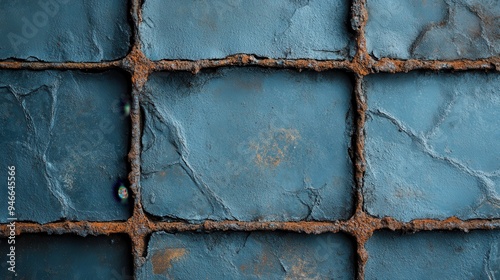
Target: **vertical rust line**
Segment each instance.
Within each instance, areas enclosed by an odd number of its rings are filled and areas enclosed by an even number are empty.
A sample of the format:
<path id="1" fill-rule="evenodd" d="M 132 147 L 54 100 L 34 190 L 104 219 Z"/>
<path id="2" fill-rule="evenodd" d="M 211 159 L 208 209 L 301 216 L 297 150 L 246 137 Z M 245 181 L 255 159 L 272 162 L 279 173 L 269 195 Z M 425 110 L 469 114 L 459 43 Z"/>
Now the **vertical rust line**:
<path id="1" fill-rule="evenodd" d="M 139 269 L 140 269 L 145 262 L 145 249 L 147 246 L 147 241 L 146 239 L 147 235 L 142 235 L 144 236 L 136 236 L 135 238 L 131 239 L 132 241 L 132 251 L 134 263 L 133 272 L 134 270 L 134 279 L 138 279 L 137 277 Z"/>
<path id="2" fill-rule="evenodd" d="M 132 245 L 134 261 L 134 268 L 135 274 L 137 274 L 137 270 L 144 264 L 147 244 L 146 243 L 147 236 L 151 233 L 151 229 L 153 226 L 145 215 L 143 211 L 141 200 L 140 177 L 140 160 L 141 138 L 141 124 L 140 97 L 141 92 L 135 85 L 132 92 L 133 100 L 132 110 L 133 114 L 132 141 L 133 142 L 131 151 L 129 155 L 131 161 L 132 169 L 129 179 L 132 183 L 132 190 L 134 194 L 134 202 L 133 215 L 127 222 L 127 226 L 128 232 L 132 240 Z"/>
<path id="3" fill-rule="evenodd" d="M 129 155 L 129 161 L 131 165 L 131 171 L 129 175 L 129 179 L 134 200 L 132 217 L 127 222 L 128 232 L 132 241 L 132 251 L 134 266 L 134 278 L 137 278 L 139 269 L 145 261 L 144 257 L 146 248 L 146 238 L 150 231 L 148 226 L 149 224 L 142 210 L 140 186 L 140 159 L 141 137 L 141 122 L 140 99 L 140 94 L 149 74 L 149 62 L 144 56 L 141 51 L 140 42 L 139 26 L 141 21 L 141 0 L 130 0 L 130 15 L 132 19 L 133 30 L 132 47 L 131 51 L 127 57 L 122 61 L 122 67 L 131 74 L 132 92 L 132 100 L 131 121 L 132 119 L 131 149 Z"/>
<path id="4" fill-rule="evenodd" d="M 130 0 L 130 13 L 132 21 L 132 33 L 133 31 L 132 40 L 132 46 L 135 47 L 139 46 L 140 42 L 140 38 L 139 27 L 140 23 L 142 20 L 142 13 L 141 8 L 142 4 L 142 0 Z"/>
<path id="5" fill-rule="evenodd" d="M 366 242 L 371 236 L 371 234 L 364 236 L 356 236 L 357 254 L 357 265 L 356 278 L 359 280 L 364 280 L 365 278 L 365 269 L 368 258 L 368 253 L 365 247 Z"/>
<path id="6" fill-rule="evenodd" d="M 368 254 L 365 248 L 365 244 L 372 234 L 374 229 L 369 221 L 370 219 L 364 212 L 363 207 L 364 201 L 362 188 L 365 170 L 364 145 L 364 128 L 366 117 L 366 108 L 367 110 L 366 100 L 363 89 L 363 77 L 371 72 L 370 65 L 370 56 L 366 49 L 365 29 L 368 17 L 366 5 L 366 0 L 353 0 L 351 10 L 351 26 L 355 33 L 355 38 L 357 50 L 353 60 L 353 70 L 355 73 L 354 95 L 355 99 L 355 124 L 354 147 L 354 155 L 356 198 L 356 206 L 355 213 L 351 220 L 350 230 L 355 237 L 357 249 L 356 278 L 360 280 L 364 280 L 366 263 L 368 258 Z"/>
<path id="7" fill-rule="evenodd" d="M 356 237 L 358 249 L 357 252 L 358 256 L 357 269 L 357 279 L 364 279 L 364 267 L 366 263 L 367 255 L 364 247 L 364 243 L 372 232 L 372 226 L 368 225 L 369 218 L 364 212 L 363 206 L 364 202 L 363 193 L 363 188 L 365 169 L 364 146 L 364 140 L 365 134 L 364 129 L 366 117 L 366 110 L 367 108 L 365 94 L 363 90 L 363 76 L 359 75 L 356 75 L 355 80 L 354 92 L 355 98 L 355 107 L 356 105 L 355 116 L 356 121 L 355 124 L 354 147 L 355 182 L 356 192 L 356 206 L 355 213 L 353 220 L 357 226 L 353 225 L 353 233 Z"/>
<path id="8" fill-rule="evenodd" d="M 132 91 L 132 100 L 131 121 L 132 125 L 131 142 L 131 148 L 128 156 L 131 167 L 131 171 L 129 175 L 129 179 L 131 186 L 131 190 L 133 194 L 134 201 L 134 205 L 133 216 L 135 216 L 140 207 L 140 190 L 139 186 L 140 176 L 140 148 L 141 126 L 140 106 L 139 101 L 139 92 L 134 88 Z"/>
<path id="9" fill-rule="evenodd" d="M 356 54 L 353 59 L 353 65 L 352 67 L 354 72 L 361 75 L 367 75 L 370 71 L 370 56 L 366 49 L 365 28 L 368 17 L 368 13 L 366 7 L 366 0 L 353 0 L 351 8 L 351 27 L 355 33 Z"/>
<path id="10" fill-rule="evenodd" d="M 366 166 L 364 154 L 364 146 L 365 130 L 364 130 L 366 118 L 366 113 L 367 107 L 365 94 L 363 88 L 363 76 L 359 75 L 356 75 L 355 80 L 354 92 L 355 98 L 355 104 L 356 108 L 355 113 L 355 127 L 354 144 L 355 142 L 354 151 L 355 178 L 356 192 L 356 206 L 355 215 L 358 216 L 363 214 L 363 203 L 364 203 L 362 191 L 363 187 L 365 170 Z"/>

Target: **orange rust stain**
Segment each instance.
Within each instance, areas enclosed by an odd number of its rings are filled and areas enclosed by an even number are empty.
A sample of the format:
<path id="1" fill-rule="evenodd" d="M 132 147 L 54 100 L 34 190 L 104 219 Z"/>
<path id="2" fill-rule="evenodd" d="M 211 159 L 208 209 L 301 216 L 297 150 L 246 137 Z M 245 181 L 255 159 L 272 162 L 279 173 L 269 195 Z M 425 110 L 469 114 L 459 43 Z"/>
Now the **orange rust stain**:
<path id="1" fill-rule="evenodd" d="M 262 254 L 261 258 L 260 258 L 258 263 L 254 266 L 254 275 L 262 275 L 262 274 L 265 269 L 265 268 L 269 266 L 268 261 L 268 252 L 264 251 Z"/>
<path id="2" fill-rule="evenodd" d="M 180 260 L 186 253 L 186 248 L 168 248 L 163 251 L 154 253 L 152 260 L 153 270 L 154 274 L 164 274 L 167 270 L 171 268 L 173 262 Z"/>
<path id="3" fill-rule="evenodd" d="M 254 161 L 258 166 L 265 167 L 272 167 L 274 168 L 278 166 L 286 159 L 288 152 L 296 146 L 300 135 L 297 129 L 291 129 L 279 128 L 260 135 L 260 139 L 258 142 L 252 141 L 249 146 L 256 152 Z"/>
<path id="4" fill-rule="evenodd" d="M 153 71 L 154 67 L 154 63 L 147 58 L 141 50 L 139 46 L 133 46 L 131 51 L 123 61 L 123 67 L 128 68 L 132 75 L 131 79 L 133 86 L 137 88 L 137 89 L 141 89 L 147 81 L 149 74 Z"/>
<path id="5" fill-rule="evenodd" d="M 258 265 L 254 267 L 254 274 L 258 275 L 262 274 L 262 273 L 263 268 L 267 265 L 268 259 L 267 261 L 267 256 L 265 253 L 261 258 L 259 263 Z"/>
<path id="6" fill-rule="evenodd" d="M 320 278 L 315 271 L 315 269 L 314 265 L 300 258 L 295 261 L 295 263 L 290 270 L 286 277 L 287 280 L 298 279 L 320 279 Z"/>

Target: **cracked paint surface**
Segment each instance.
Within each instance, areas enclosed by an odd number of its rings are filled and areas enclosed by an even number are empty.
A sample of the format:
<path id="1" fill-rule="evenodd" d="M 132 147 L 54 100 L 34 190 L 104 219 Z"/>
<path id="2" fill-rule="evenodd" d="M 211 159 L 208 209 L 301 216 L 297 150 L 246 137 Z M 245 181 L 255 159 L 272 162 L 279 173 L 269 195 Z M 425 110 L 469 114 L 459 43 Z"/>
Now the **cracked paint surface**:
<path id="1" fill-rule="evenodd" d="M 368 117 L 365 142 L 367 166 L 364 190 L 366 211 L 377 216 L 390 216 L 403 221 L 408 221 L 418 218 L 433 218 L 442 219 L 453 216 L 463 219 L 500 217 L 500 153 L 500 93 L 498 86 L 500 79 L 499 75 L 479 73 L 439 74 L 431 73 L 413 72 L 406 74 L 369 76 L 365 83 L 368 102 Z"/>
<path id="2" fill-rule="evenodd" d="M 350 217 L 352 206 L 352 167 L 348 154 L 351 125 L 350 103 L 351 85 L 346 75 L 337 72 L 321 73 L 304 72 L 300 73 L 287 70 L 274 71 L 255 68 L 225 68 L 214 71 L 204 71 L 196 75 L 188 73 L 156 73 L 151 76 L 141 101 L 144 114 L 144 125 L 142 143 L 142 202 L 147 212 L 159 217 L 196 221 L 207 219 L 220 220 L 226 219 L 250 221 L 255 220 L 272 221 L 325 220 L 346 219 Z"/>
<path id="3" fill-rule="evenodd" d="M 127 96 L 128 89 L 126 79 L 121 73 L 113 71 L 93 74 L 74 71 L 46 71 L 42 72 L 26 71 L 1 71 L 0 76 L 0 154 L 5 169 L 9 165 L 16 166 L 16 215 L 19 220 L 45 223 L 62 219 L 103 221 L 128 219 L 130 213 L 128 206 L 117 202 L 113 190 L 116 180 L 127 176 L 126 156 L 128 151 L 130 123 L 129 118 L 121 114 L 119 106 L 121 100 Z M 0 208 L 0 222 L 7 222 L 7 207 Z M 7 206 L 7 195 L 1 195 L 0 202 Z M 1 172 L 0 180 L 7 181 L 7 172 Z"/>
<path id="4" fill-rule="evenodd" d="M 208 234 L 202 233 L 182 233 L 172 234 L 159 232 L 153 234 L 149 242 L 146 263 L 139 271 L 138 279 L 272 279 L 354 279 L 354 258 L 352 241 L 345 235 L 339 234 L 303 235 L 295 233 L 271 232 L 240 232 L 228 233 L 216 232 Z"/>
<path id="5" fill-rule="evenodd" d="M 405 59 L 415 58 L 422 59 L 444 59 L 448 60 L 463 59 L 477 59 L 500 55 L 500 31 L 498 27 L 500 23 L 500 2 L 496 0 L 449 0 L 427 1 L 401 0 L 367 0 L 369 18 L 366 28 L 367 50 L 377 58 L 386 57 Z"/>
<path id="6" fill-rule="evenodd" d="M 123 57 L 129 52 L 131 32 L 127 17 L 128 9 L 128 0 L 109 0 L 105 1 L 93 0 L 45 0 L 29 1 L 9 0 L 0 2 L 0 59 L 25 59 L 30 61 L 79 62 L 93 62 L 115 60 Z"/>
<path id="7" fill-rule="evenodd" d="M 245 53 L 264 57 L 283 58 L 345 59 L 351 56 L 354 50 L 348 27 L 349 3 L 345 1 L 313 0 L 282 0 L 268 1 L 260 0 L 254 1 L 232 0 L 171 0 L 167 1 L 153 0 L 146 0 L 143 6 L 143 20 L 140 29 L 144 53 L 152 60 L 169 59 L 187 59 L 191 60 L 221 58 L 234 54 Z"/>
<path id="8" fill-rule="evenodd" d="M 72 235 L 64 235 L 24 234 L 16 237 L 16 268 L 17 277 L 11 272 L 7 270 L 9 266 L 7 262 L 9 257 L 5 255 L 10 253 L 10 246 L 6 239 L 0 239 L 0 249 L 2 253 L 0 259 L 1 263 L 0 278 L 5 280 L 16 279 L 132 279 L 132 257 L 130 253 L 130 240 L 126 235 L 94 236 L 83 237 Z"/>
<path id="9" fill-rule="evenodd" d="M 457 232 L 423 232 L 415 234 L 404 234 L 382 231 L 376 233 L 367 243 L 366 248 L 370 251 L 366 269 L 365 279 L 496 279 L 500 278 L 500 235 L 498 231 L 474 231 L 469 233 Z"/>

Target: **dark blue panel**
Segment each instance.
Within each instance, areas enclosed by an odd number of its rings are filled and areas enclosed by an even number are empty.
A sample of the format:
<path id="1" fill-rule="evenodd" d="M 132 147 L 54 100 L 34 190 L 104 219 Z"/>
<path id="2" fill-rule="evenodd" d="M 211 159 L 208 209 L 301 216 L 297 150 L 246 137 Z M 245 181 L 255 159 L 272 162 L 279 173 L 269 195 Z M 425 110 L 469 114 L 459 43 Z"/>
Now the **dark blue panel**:
<path id="1" fill-rule="evenodd" d="M 120 106 L 126 102 L 128 94 L 128 83 L 123 75 L 117 72 L 93 73 L 47 71 L 43 72 L 21 71 L 2 71 L 0 75 L 0 155 L 2 162 L 0 181 L 7 182 L 7 167 L 12 165 L 16 167 L 16 217 L 20 220 L 44 223 L 60 219 L 83 220 L 117 220 L 129 218 L 129 205 L 116 200 L 115 184 L 120 178 L 125 179 L 127 175 L 127 156 L 129 141 L 130 122 Z M 0 198 L 0 217 L 0 222 L 7 222 L 7 184 L 6 182 Z"/>
<path id="2" fill-rule="evenodd" d="M 142 186 L 143 204 L 147 212 L 158 216 L 191 220 L 214 219 L 259 220 L 323 220 L 346 219 L 350 216 L 352 205 L 352 167 L 348 154 L 348 146 L 350 142 L 350 114 L 351 86 L 348 77 L 337 72 L 319 73 L 262 70 L 257 68 L 229 68 L 195 75 L 184 73 L 173 74 L 163 73 L 154 74 L 150 79 L 143 100 L 143 106 L 145 117 L 142 159 Z"/>
<path id="3" fill-rule="evenodd" d="M 104 279 L 132 279 L 132 269 L 133 265 L 131 251 L 130 240 L 126 235 L 96 236 L 81 237 L 72 235 L 35 235 L 27 234 L 16 237 L 16 241 L 14 254 L 9 250 L 12 245 L 8 244 L 7 239 L 0 239 L 1 264 L 0 269 L 0 278 L 5 280 L 12 279 Z M 8 270 L 11 257 L 6 254 L 15 255 L 15 274 Z"/>
<path id="4" fill-rule="evenodd" d="M 248 1 L 240 0 L 170 0 L 166 1 L 156 0 L 146 0 L 144 4 L 143 21 L 140 28 L 143 48 L 147 56 L 152 60 L 166 59 L 195 59 L 222 58 L 232 54 L 243 53 L 255 54 L 259 56 L 278 58 L 344 59 L 353 54 L 353 49 L 349 31 L 349 1 L 309 0 L 304 1 L 276 0 L 271 1 L 259 0 Z"/>
<path id="5" fill-rule="evenodd" d="M 407 221 L 417 218 L 443 218 L 455 216 L 465 219 L 495 217 L 500 217 L 500 198 L 499 194 L 500 162 L 500 91 L 498 87 L 500 76 L 491 74 L 468 73 L 454 74 L 427 74 L 414 72 L 414 73 L 395 75 L 380 75 L 368 77 L 366 85 L 369 108 L 369 116 L 366 128 L 366 147 L 367 169 L 365 183 L 365 207 L 372 214 L 379 216 L 391 216 L 401 220 Z"/>
<path id="6" fill-rule="evenodd" d="M 369 255 L 366 271 L 365 279 L 369 280 L 376 279 L 406 279 L 410 280 L 425 279 L 447 279 L 451 280 L 462 279 L 497 279 L 500 275 L 500 235 L 498 231 L 475 231 L 470 233 L 454 232 L 426 232 L 403 235 L 391 232 L 376 232 L 366 245 Z"/>
<path id="7" fill-rule="evenodd" d="M 229 233 L 217 233 L 207 234 L 193 233 L 177 234 L 157 233 L 153 234 L 149 243 L 146 263 L 139 272 L 139 279 L 354 279 L 354 261 L 352 241 L 346 236 L 341 234 L 303 235 L 292 233 L 264 233 L 260 232 L 246 233 L 241 232 Z"/>
<path id="8" fill-rule="evenodd" d="M 10 58 L 47 61 L 87 61 L 92 62 L 117 59 L 125 56 L 130 48 L 130 37 L 131 33 L 127 15 L 129 7 L 127 0 L 33 0 L 27 1 L 9 0 L 0 2 L 0 59 Z"/>
<path id="9" fill-rule="evenodd" d="M 497 0 L 442 0 L 426 1 L 404 0 L 368 0 L 367 3 L 369 16 L 366 28 L 367 48 L 370 53 L 377 57 L 389 57 L 406 59 L 410 58 L 431 59 L 457 59 L 464 58 L 475 59 L 500 55 L 500 32 L 498 28 L 500 21 L 500 6 Z"/>

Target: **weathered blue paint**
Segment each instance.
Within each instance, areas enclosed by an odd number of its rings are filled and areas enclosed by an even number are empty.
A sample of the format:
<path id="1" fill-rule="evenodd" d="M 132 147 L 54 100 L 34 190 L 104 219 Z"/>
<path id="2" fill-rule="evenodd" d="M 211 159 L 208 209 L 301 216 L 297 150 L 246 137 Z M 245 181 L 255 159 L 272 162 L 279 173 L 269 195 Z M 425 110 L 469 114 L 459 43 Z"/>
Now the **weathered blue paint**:
<path id="1" fill-rule="evenodd" d="M 265 70 L 258 68 L 226 68 L 194 75 L 185 73 L 156 73 L 151 76 L 142 99 L 144 114 L 144 126 L 142 160 L 142 199 L 145 210 L 151 214 L 167 218 L 194 220 L 212 219 L 261 220 L 323 220 L 346 219 L 350 216 L 352 205 L 352 167 L 348 154 L 348 146 L 350 142 L 351 118 L 349 111 L 351 97 L 351 85 L 347 76 L 336 72 L 321 73 Z"/>
<path id="2" fill-rule="evenodd" d="M 11 266 L 6 262 L 10 259 L 10 245 L 6 239 L 0 239 L 0 257 L 1 263 L 0 278 L 5 280 L 16 279 L 120 279 L 132 279 L 132 261 L 130 240 L 126 235 L 94 236 L 83 237 L 71 235 L 40 235 L 24 234 L 16 237 L 15 252 L 15 269 L 17 276 L 6 269 Z"/>
<path id="3" fill-rule="evenodd" d="M 284 58 L 346 59 L 351 55 L 354 49 L 349 31 L 349 1 L 311 0 L 276 0 L 272 1 L 258 0 L 249 1 L 239 0 L 146 0 L 143 6 L 143 21 L 140 28 L 144 52 L 151 60 L 170 59 L 203 59 L 220 58 L 239 53 L 253 54 L 264 57 Z"/>
<path id="4" fill-rule="evenodd" d="M 354 272 L 353 243 L 346 235 L 338 234 L 303 235 L 295 233 L 263 232 L 245 232 L 224 233 L 216 232 L 211 234 L 197 233 L 187 233 L 179 234 L 157 233 L 153 234 L 149 243 L 146 264 L 140 269 L 138 279 L 354 279 Z"/>
<path id="5" fill-rule="evenodd" d="M 451 60 L 464 58 L 475 59 L 500 55 L 500 31 L 498 27 L 500 23 L 500 6 L 497 0 L 443 0 L 427 1 L 405 0 L 368 0 L 367 4 L 369 16 L 366 28 L 367 50 L 376 57 L 386 57 L 406 59 L 412 58 L 427 59 L 447 59 Z"/>
<path id="6" fill-rule="evenodd" d="M 24 59 L 32 61 L 51 61 L 64 62 L 68 61 L 83 62 L 93 62 L 118 59 L 126 55 L 130 47 L 130 40 L 131 32 L 127 17 L 128 11 L 128 1 L 124 0 L 51 0 L 15 1 L 0 1 L 0 59 Z"/>
<path id="7" fill-rule="evenodd" d="M 30 71 L 1 71 L 0 76 L 0 145 L 0 157 L 3 165 L 0 174 L 0 181 L 7 182 L 7 166 L 14 165 L 16 169 L 16 217 L 20 220 L 44 223 L 61 219 L 80 220 L 117 220 L 129 218 L 129 206 L 118 201 L 114 189 L 116 180 L 127 176 L 126 158 L 129 144 L 130 118 L 122 115 L 119 103 L 128 96 L 128 88 L 126 78 L 120 72 L 88 73 L 69 71 L 65 72 L 51 71 L 38 72 Z M 0 222 L 7 222 L 7 186 L 0 196 L 0 215 Z"/>
<path id="8" fill-rule="evenodd" d="M 376 232 L 366 245 L 369 255 L 366 271 L 365 279 L 369 280 L 376 279 L 416 279 L 497 279 L 500 275 L 500 235 L 498 231 L 475 231 L 470 233 L 456 232 L 423 232 L 415 234 L 403 234 L 383 231 Z"/>
<path id="9" fill-rule="evenodd" d="M 442 74 L 414 72 L 406 74 L 369 76 L 365 82 L 369 108 L 365 142 L 367 165 L 365 184 L 365 208 L 372 214 L 379 216 L 391 216 L 401 220 L 407 221 L 417 218 L 443 218 L 454 216 L 464 219 L 500 217 L 500 198 L 499 194 L 500 170 L 500 97 L 500 76 L 494 74 L 472 73 Z"/>

